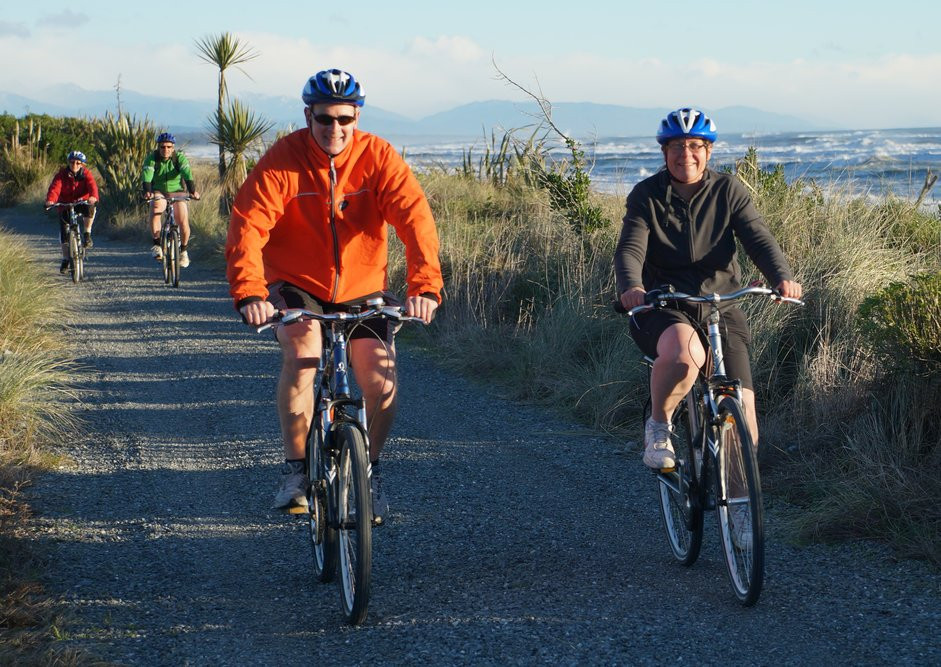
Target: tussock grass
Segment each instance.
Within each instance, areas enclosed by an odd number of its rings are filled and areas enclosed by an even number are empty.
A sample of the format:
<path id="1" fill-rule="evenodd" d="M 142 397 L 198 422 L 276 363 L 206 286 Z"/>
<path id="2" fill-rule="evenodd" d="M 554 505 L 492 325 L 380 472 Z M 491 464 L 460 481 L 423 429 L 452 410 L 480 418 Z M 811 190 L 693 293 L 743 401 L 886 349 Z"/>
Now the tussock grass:
<path id="1" fill-rule="evenodd" d="M 941 563 L 941 511 L 924 508 L 936 494 L 941 468 L 937 431 L 925 426 L 932 402 L 941 403 L 941 394 L 917 388 L 918 378 L 887 372 L 860 329 L 857 312 L 863 300 L 889 284 L 919 273 L 941 271 L 941 219 L 890 196 L 876 202 L 855 197 L 832 182 L 825 195 L 815 183 L 786 183 L 780 173 L 760 172 L 745 157 L 737 171 L 787 254 L 807 295 L 807 307 L 795 308 L 756 300 L 746 305 L 753 334 L 752 356 L 762 431 L 761 459 L 768 488 L 801 504 L 801 519 L 792 527 L 795 539 L 839 539 L 852 536 L 876 537 L 893 543 L 903 553 Z M 447 297 L 437 319 L 434 338 L 443 362 L 499 385 L 513 397 L 542 403 L 627 440 L 636 440 L 648 378 L 622 319 L 609 313 L 608 305 L 615 297 L 611 261 L 623 211 L 623 197 L 593 195 L 609 223 L 597 232 L 579 234 L 551 209 L 546 193 L 510 180 L 503 186 L 441 169 L 420 175 L 439 224 Z M 400 256 L 392 261 L 396 285 L 404 283 Z M 748 260 L 742 262 L 746 280 L 760 277 Z"/>
<path id="2" fill-rule="evenodd" d="M 78 654 L 58 652 L 49 647 L 56 621 L 54 608 L 33 579 L 41 565 L 22 533 L 30 515 L 23 493 L 36 473 L 55 464 L 59 458 L 49 445 L 77 427 L 67 400 L 73 396 L 70 388 L 78 379 L 77 370 L 71 362 L 60 323 L 68 311 L 64 293 L 51 282 L 49 268 L 33 264 L 24 242 L 0 229 L 0 638 L 0 664 L 77 664 Z"/>

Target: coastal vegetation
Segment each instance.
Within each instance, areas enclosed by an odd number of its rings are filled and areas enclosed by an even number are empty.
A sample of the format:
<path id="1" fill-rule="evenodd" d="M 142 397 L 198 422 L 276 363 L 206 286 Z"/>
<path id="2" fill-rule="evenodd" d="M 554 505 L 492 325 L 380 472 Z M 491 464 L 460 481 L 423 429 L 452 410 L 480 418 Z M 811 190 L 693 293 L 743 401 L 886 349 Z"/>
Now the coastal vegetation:
<path id="1" fill-rule="evenodd" d="M 0 664 L 19 664 L 35 660 L 37 664 L 52 664 L 48 645 L 57 623 L 55 608 L 42 596 L 37 580 L 42 564 L 23 532 L 31 514 L 22 494 L 37 471 L 56 465 L 64 454 L 51 448 L 51 443 L 67 438 L 78 427 L 70 411 L 75 397 L 74 388 L 81 378 L 71 358 L 68 339 L 63 333 L 69 306 L 64 294 L 56 288 L 49 271 L 31 260 L 32 252 L 22 241 L 7 233 L 0 233 Z M 70 665 L 73 654 L 57 652 L 55 664 Z"/>
<path id="2" fill-rule="evenodd" d="M 747 304 L 754 340 L 752 352 L 762 431 L 761 460 L 767 493 L 792 502 L 788 533 L 794 541 L 811 542 L 863 537 L 887 541 L 903 556 L 923 558 L 941 567 L 941 510 L 931 501 L 941 493 L 941 214 L 888 194 L 875 203 L 831 187 L 826 193 L 813 182 L 788 182 L 779 170 L 761 168 L 756 151 L 748 151 L 735 167 L 806 288 L 805 308 Z M 611 261 L 623 211 L 622 198 L 593 191 L 582 147 L 572 143 L 569 163 L 550 161 L 545 139 L 533 134 L 521 139 L 508 134 L 476 161 L 468 150 L 460 168 L 433 167 L 419 175 L 439 224 L 446 299 L 434 325 L 420 341 L 445 364 L 464 373 L 498 382 L 515 399 L 539 403 L 611 435 L 613 446 L 637 451 L 646 376 L 623 320 L 609 309 L 615 294 Z M 73 374 L 49 303 L 53 290 L 17 240 L 0 234 L 0 467 L 0 542 L 3 548 L 5 599 L 25 601 L 32 593 L 8 566 L 22 558 L 16 535 L 26 516 L 19 492 L 31 473 L 50 462 L 50 435 L 69 429 L 68 401 L 37 401 L 37 396 L 66 396 Z M 44 187 L 72 143 L 62 137 L 86 137 L 90 162 L 104 188 L 100 231 L 146 242 L 142 208 L 133 195 L 141 148 L 152 144 L 155 128 L 147 122 L 120 116 L 97 120 L 0 117 L 0 192 L 5 203 L 25 202 L 38 213 Z M 220 265 L 227 221 L 217 207 L 193 205 L 194 250 Z M 199 188 L 211 202 L 231 195 L 231 184 L 219 180 L 217 164 L 196 164 Z M 393 285 L 402 291 L 405 259 L 399 243 L 392 241 Z M 19 623 L 17 614 L 4 609 L 3 631 Z M 747 279 L 759 278 L 749 261 L 742 261 Z M 22 292 L 28 285 L 42 289 L 43 299 Z"/>

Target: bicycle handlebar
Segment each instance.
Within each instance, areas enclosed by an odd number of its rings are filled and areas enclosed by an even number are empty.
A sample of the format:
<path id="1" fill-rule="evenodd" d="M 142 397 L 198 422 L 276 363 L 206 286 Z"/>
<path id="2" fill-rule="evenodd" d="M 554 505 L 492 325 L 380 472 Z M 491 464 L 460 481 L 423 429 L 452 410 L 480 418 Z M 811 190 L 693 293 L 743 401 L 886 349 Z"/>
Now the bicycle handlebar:
<path id="1" fill-rule="evenodd" d="M 383 305 L 370 307 L 357 313 L 345 312 L 319 313 L 304 309 L 289 309 L 281 310 L 268 322 L 256 328 L 256 332 L 260 333 L 270 328 L 278 326 L 284 326 L 307 320 L 316 320 L 322 322 L 358 322 L 368 318 L 378 316 L 401 322 L 415 321 L 424 323 L 423 319 L 419 317 L 406 315 L 403 308 Z"/>
<path id="2" fill-rule="evenodd" d="M 45 207 L 46 211 L 59 207 L 64 208 L 68 208 L 89 203 L 87 199 L 83 199 L 72 202 L 54 202 L 51 206 Z"/>
<path id="3" fill-rule="evenodd" d="M 168 196 L 161 194 L 154 194 L 149 200 L 164 200 L 173 203 L 183 201 L 187 201 L 194 200 L 198 201 L 198 199 L 194 199 L 191 194 L 189 194 L 178 196 Z"/>
<path id="4" fill-rule="evenodd" d="M 663 307 L 670 301 L 681 301 L 693 303 L 706 303 L 716 306 L 720 303 L 734 301 L 747 296 L 766 296 L 776 301 L 791 303 L 798 305 L 805 305 L 805 302 L 799 299 L 781 296 L 776 290 L 770 288 L 757 286 L 748 286 L 728 294 L 694 295 L 673 291 L 671 286 L 648 291 L 644 299 L 650 302 L 635 307 L 627 311 L 617 300 L 614 304 L 614 309 L 618 312 L 633 316 L 645 312 Z"/>

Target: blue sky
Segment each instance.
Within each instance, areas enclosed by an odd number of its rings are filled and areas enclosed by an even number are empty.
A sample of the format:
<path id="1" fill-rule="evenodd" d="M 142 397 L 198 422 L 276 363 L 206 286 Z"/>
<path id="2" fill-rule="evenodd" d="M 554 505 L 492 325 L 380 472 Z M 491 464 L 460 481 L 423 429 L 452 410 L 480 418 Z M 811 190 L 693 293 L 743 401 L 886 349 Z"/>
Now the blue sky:
<path id="1" fill-rule="evenodd" d="M 229 74 L 230 92 L 297 96 L 308 75 L 324 67 L 342 67 L 354 73 L 366 85 L 367 103 L 415 118 L 480 99 L 521 99 L 521 94 L 497 78 L 493 60 L 512 78 L 555 102 L 592 102 L 669 109 L 689 104 L 711 108 L 743 104 L 851 128 L 941 126 L 941 2 L 899 0 L 890 3 L 792 0 L 786 3 L 698 2 L 566 1 L 382 2 L 300 3 L 278 0 L 172 4 L 100 1 L 78 2 L 6 3 L 0 21 L 0 91 L 35 96 L 59 83 L 72 83 L 89 90 L 112 90 L 119 78 L 124 89 L 189 99 L 214 97 L 216 72 L 197 58 L 194 40 L 228 30 L 256 49 L 260 57 L 244 66 L 251 79 L 237 71 Z"/>

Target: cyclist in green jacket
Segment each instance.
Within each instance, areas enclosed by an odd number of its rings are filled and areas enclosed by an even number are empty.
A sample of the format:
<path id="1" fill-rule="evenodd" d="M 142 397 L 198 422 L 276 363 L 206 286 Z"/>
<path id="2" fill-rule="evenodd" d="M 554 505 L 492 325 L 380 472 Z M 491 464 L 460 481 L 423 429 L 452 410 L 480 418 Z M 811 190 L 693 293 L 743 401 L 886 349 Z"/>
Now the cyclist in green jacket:
<path id="1" fill-rule="evenodd" d="M 197 191 L 188 159 L 182 152 L 175 150 L 175 138 L 172 134 L 164 132 L 157 137 L 157 149 L 148 155 L 144 162 L 141 176 L 144 198 L 151 202 L 151 226 L 153 241 L 152 256 L 159 261 L 163 259 L 160 241 L 161 216 L 167 205 L 166 200 L 154 199 L 155 194 L 170 196 L 189 193 L 197 201 L 200 197 Z M 181 231 L 181 243 L 180 266 L 186 268 L 190 263 L 187 250 L 190 234 L 186 202 L 181 201 L 174 204 L 175 217 Z"/>

